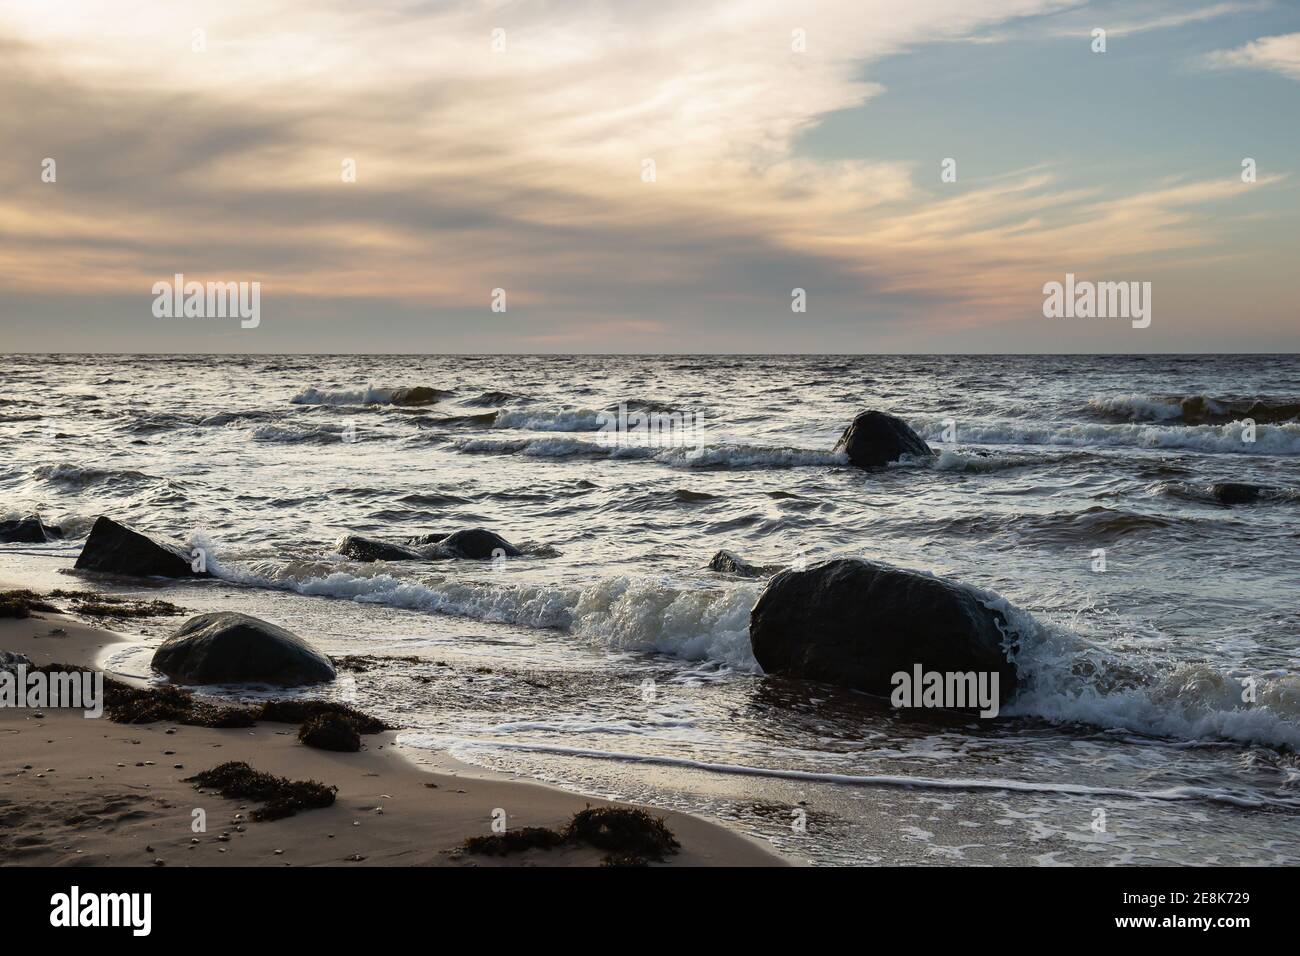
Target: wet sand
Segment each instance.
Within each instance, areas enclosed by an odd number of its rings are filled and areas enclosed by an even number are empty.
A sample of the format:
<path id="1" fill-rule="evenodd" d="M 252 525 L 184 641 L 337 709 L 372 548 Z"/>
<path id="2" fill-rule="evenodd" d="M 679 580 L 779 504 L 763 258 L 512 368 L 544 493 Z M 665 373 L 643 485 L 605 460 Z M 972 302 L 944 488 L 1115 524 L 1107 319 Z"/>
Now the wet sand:
<path id="1" fill-rule="evenodd" d="M 490 834 L 494 811 L 504 810 L 509 829 L 531 826 L 561 827 L 582 808 L 609 803 L 483 771 L 440 756 L 419 764 L 403 755 L 393 732 L 366 736 L 361 753 L 335 753 L 308 748 L 297 741 L 295 725 L 262 722 L 250 729 L 211 729 L 169 723 L 127 725 L 83 717 L 81 711 L 0 708 L 0 865 L 279 866 L 343 865 L 494 866 L 600 865 L 606 853 L 591 847 L 533 850 L 505 857 L 474 856 L 458 850 L 467 837 Z M 311 779 L 339 787 L 335 805 L 275 821 L 253 822 L 249 815 L 256 804 L 199 792 L 184 778 L 228 761 L 247 761 L 253 768 L 296 780 Z M 34 662 L 94 665 L 105 647 L 131 638 L 85 625 L 65 615 L 43 613 L 38 617 L 0 620 L 0 649 L 22 653 Z M 786 861 L 758 842 L 706 820 L 675 812 L 661 813 L 682 846 L 667 865 L 780 866 Z M 195 809 L 206 813 L 206 832 L 194 832 Z"/>

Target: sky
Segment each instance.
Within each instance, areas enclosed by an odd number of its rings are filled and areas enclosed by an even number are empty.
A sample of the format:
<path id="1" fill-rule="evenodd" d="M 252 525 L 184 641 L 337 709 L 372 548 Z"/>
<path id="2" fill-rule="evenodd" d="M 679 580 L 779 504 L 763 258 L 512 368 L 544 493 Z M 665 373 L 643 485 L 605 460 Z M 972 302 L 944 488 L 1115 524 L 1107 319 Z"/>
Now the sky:
<path id="1" fill-rule="evenodd" d="M 1300 352 L 1296 270 L 1300 257 L 1300 2 L 1296 0 L 981 0 L 428 2 L 424 0 L 110 0 L 1 0 L 0 14 L 0 351 L 449 353 Z M 1044 316 L 1045 283 L 1076 281 L 1150 283 L 1151 319 Z M 259 319 L 157 315 L 155 284 L 179 274 L 188 282 L 259 283 Z"/>

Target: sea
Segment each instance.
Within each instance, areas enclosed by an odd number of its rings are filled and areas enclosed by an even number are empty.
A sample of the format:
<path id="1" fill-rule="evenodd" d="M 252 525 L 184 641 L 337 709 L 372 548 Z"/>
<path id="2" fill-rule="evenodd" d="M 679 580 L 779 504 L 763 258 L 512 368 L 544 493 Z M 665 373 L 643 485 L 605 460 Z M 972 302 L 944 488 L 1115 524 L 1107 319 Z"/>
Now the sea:
<path id="1" fill-rule="evenodd" d="M 354 659 L 335 683 L 300 692 L 346 701 L 401 725 L 400 746 L 596 796 L 700 813 L 804 863 L 963 865 L 1298 864 L 1300 854 L 1300 357 L 1293 355 L 608 355 L 17 355 L 0 357 L 0 516 L 38 512 L 67 535 L 58 543 L 0 545 L 0 581 L 170 600 L 194 612 L 238 609 L 284 625 L 333 656 Z M 977 588 L 1016 630 L 1021 686 L 996 719 L 908 710 L 848 689 L 765 675 L 749 649 L 748 616 L 766 581 L 707 569 L 722 548 L 756 565 L 790 566 L 852 556 L 931 573 Z M 97 514 L 203 548 L 213 578 L 187 581 L 135 580 L 73 571 L 76 555 Z M 468 528 L 489 528 L 524 552 L 514 558 L 360 563 L 335 552 L 344 533 L 392 540 Z M 862 471 L 833 448 L 843 428 L 863 409 L 885 410 L 908 421 L 938 455 Z M 112 649 L 109 668 L 151 680 L 150 654 L 178 623 L 161 617 L 120 625 L 140 640 Z M 1224 505 L 1210 490 L 1219 481 L 1264 486 L 1258 501 Z M 259 692 L 227 687 L 215 692 L 245 699 Z"/>

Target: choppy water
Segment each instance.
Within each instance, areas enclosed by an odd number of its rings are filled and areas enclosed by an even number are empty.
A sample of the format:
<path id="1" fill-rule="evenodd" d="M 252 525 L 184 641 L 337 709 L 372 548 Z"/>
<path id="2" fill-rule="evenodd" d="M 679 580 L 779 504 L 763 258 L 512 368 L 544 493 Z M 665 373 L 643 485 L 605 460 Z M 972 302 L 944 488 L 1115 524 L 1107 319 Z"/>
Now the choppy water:
<path id="1" fill-rule="evenodd" d="M 1300 570 L 1300 360 L 1293 356 L 1019 357 L 742 357 L 6 356 L 0 381 L 0 513 L 35 510 L 79 536 L 100 512 L 210 547 L 219 581 L 167 585 L 172 600 L 195 609 L 241 608 L 290 626 L 331 652 L 410 656 L 396 666 L 346 676 L 331 691 L 412 726 L 404 740 L 589 792 L 708 812 L 816 862 L 1297 862 L 1300 858 L 1300 615 L 1296 601 Z M 996 723 L 949 718 L 903 719 L 858 694 L 762 676 L 749 651 L 746 621 L 762 585 L 702 570 L 719 547 L 765 565 L 853 554 L 932 571 L 992 591 L 1013 605 L 1029 684 Z M 471 562 L 362 565 L 331 553 L 341 532 L 392 538 L 477 526 L 493 528 L 527 552 L 498 566 Z M 942 453 L 937 459 L 864 474 L 829 450 L 855 412 L 872 406 L 902 415 Z M 602 443 L 599 411 L 620 405 L 703 416 L 689 448 Z M 79 541 L 66 545 L 0 546 L 0 576 L 64 587 Z M 1253 505 L 1220 506 L 1206 488 L 1227 479 L 1279 489 Z M 393 388 L 441 389 L 433 405 L 392 405 Z M 122 655 L 116 666 L 142 673 L 149 651 Z M 95 586 L 133 593 L 154 585 L 88 579 Z M 1242 702 L 1243 678 L 1257 681 L 1256 702 Z M 1243 441 L 1244 417 L 1257 422 L 1253 442 Z M 1106 572 L 1093 571 L 1096 549 L 1105 549 Z M 169 624 L 147 627 L 156 642 Z"/>

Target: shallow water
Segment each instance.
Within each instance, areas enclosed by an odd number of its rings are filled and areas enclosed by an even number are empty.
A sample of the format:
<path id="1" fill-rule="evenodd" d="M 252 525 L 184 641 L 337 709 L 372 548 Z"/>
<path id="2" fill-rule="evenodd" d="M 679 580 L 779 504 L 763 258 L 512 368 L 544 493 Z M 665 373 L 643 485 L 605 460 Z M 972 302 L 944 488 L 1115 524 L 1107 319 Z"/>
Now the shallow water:
<path id="1" fill-rule="evenodd" d="M 738 357 L 8 356 L 0 396 L 0 512 L 39 511 L 74 536 L 70 544 L 0 546 L 1 576 L 60 585 L 94 514 L 103 513 L 207 547 L 219 581 L 168 585 L 169 599 L 195 609 L 239 607 L 288 625 L 332 652 L 415 658 L 346 677 L 327 692 L 402 718 L 405 741 L 590 792 L 709 812 L 814 862 L 1250 863 L 1300 861 L 1300 625 L 1300 479 L 1300 360 L 1290 356 L 1022 357 Z M 765 565 L 853 554 L 952 576 L 1010 602 L 1028 684 L 996 722 L 947 717 L 904 720 L 862 695 L 762 676 L 748 649 L 748 612 L 763 585 L 702 570 L 720 547 Z M 331 553 L 336 535 L 352 531 L 392 539 L 479 525 L 498 531 L 526 552 L 503 562 L 358 564 Z M 841 429 L 866 406 L 902 415 L 942 454 L 869 474 L 830 451 Z M 599 412 L 618 407 L 681 411 L 701 427 L 673 443 L 606 442 Z M 1277 489 L 1255 504 L 1224 507 L 1206 493 L 1210 482 L 1255 481 Z M 440 388 L 434 405 L 392 405 L 394 387 Z M 114 665 L 144 674 L 148 648 L 121 654 Z M 91 585 L 135 594 L 154 585 L 86 578 Z M 1243 678 L 1256 681 L 1256 701 L 1242 702 Z M 1245 414 L 1255 418 L 1254 442 L 1242 440 Z M 154 643 L 170 625 L 145 625 Z"/>

